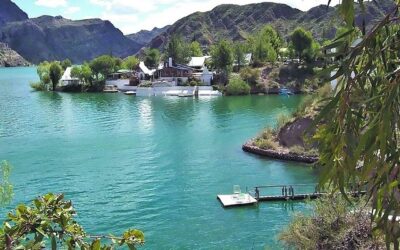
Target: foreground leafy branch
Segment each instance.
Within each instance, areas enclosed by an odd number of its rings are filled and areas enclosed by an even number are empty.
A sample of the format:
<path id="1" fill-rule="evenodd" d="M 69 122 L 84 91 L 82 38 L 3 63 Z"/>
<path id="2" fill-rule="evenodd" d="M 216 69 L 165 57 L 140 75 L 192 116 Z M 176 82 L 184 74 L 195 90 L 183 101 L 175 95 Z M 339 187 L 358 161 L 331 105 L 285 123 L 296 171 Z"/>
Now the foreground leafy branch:
<path id="1" fill-rule="evenodd" d="M 31 206 L 27 206 L 23 204 L 17 206 L 15 213 L 9 213 L 0 231 L 0 249 L 41 249 L 46 248 L 57 249 L 57 247 L 67 247 L 68 249 L 101 250 L 99 249 L 109 250 L 113 249 L 117 246 L 126 246 L 130 249 L 136 249 L 136 246 L 144 245 L 144 235 L 141 231 L 134 229 L 127 230 L 122 236 L 118 237 L 110 235 L 106 236 L 93 236 L 86 233 L 82 227 L 73 219 L 76 214 L 71 201 L 66 201 L 63 194 L 47 194 L 34 200 Z M 102 244 L 101 240 L 106 240 L 109 244 Z"/>
<path id="2" fill-rule="evenodd" d="M 320 146 L 320 161 L 324 168 L 321 185 L 327 184 L 346 195 L 346 189 L 351 185 L 366 184 L 368 198 L 372 202 L 373 216 L 377 224 L 377 228 L 386 234 L 387 248 L 399 249 L 400 225 L 395 219 L 400 215 L 400 51 L 400 33 L 399 16 L 400 1 L 393 1 L 393 10 L 367 34 L 363 38 L 352 45 L 348 52 L 344 53 L 343 58 L 334 70 L 338 73 L 333 77 L 339 80 L 334 95 L 321 113 L 320 120 L 324 121 L 318 130 L 316 137 Z M 345 33 L 342 38 L 352 36 L 354 28 L 354 0 L 344 0 L 340 8 L 349 32 Z M 347 39 L 341 39 L 334 42 L 332 47 L 341 47 Z M 358 0 L 361 5 L 363 0 Z"/>
<path id="3" fill-rule="evenodd" d="M 3 161 L 0 165 L 0 206 L 10 203 L 13 197 L 13 187 L 9 180 L 10 174 L 12 167 L 7 161 Z"/>

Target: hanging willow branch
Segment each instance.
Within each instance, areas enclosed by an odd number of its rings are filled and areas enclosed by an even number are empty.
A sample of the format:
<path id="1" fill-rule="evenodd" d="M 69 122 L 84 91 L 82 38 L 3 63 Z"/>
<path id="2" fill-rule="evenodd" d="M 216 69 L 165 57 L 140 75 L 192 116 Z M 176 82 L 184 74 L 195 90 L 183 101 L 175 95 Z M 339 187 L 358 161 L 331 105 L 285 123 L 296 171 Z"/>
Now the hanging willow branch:
<path id="1" fill-rule="evenodd" d="M 333 78 L 338 79 L 338 83 L 334 95 L 321 113 L 319 119 L 325 121 L 319 127 L 315 137 L 320 143 L 320 162 L 324 169 L 321 180 L 321 185 L 329 185 L 346 195 L 346 190 L 350 185 L 366 184 L 368 197 L 373 207 L 373 217 L 377 223 L 377 229 L 383 231 L 386 236 L 388 248 L 392 243 L 395 249 L 399 249 L 400 223 L 395 221 L 396 217 L 400 215 L 400 51 L 400 35 L 399 14 L 400 0 L 393 3 L 394 8 L 365 36 L 342 55 L 343 59 L 336 64 L 332 69 L 337 72 Z M 354 26 L 354 0 L 343 0 L 340 9 L 346 23 L 350 31 Z M 353 32 L 349 32 L 344 39 L 339 39 L 334 47 L 339 47 L 344 43 L 349 41 Z"/>

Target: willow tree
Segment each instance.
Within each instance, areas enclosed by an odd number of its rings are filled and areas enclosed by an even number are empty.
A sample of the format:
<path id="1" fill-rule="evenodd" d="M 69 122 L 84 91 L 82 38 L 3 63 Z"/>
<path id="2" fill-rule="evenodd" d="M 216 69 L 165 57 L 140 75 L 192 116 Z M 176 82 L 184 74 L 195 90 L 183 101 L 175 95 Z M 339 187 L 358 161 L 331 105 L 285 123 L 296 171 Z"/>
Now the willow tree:
<path id="1" fill-rule="evenodd" d="M 374 28 L 355 42 L 341 55 L 342 59 L 329 69 L 337 73 L 331 78 L 339 80 L 333 96 L 322 111 L 319 118 L 323 120 L 323 125 L 319 126 L 316 136 L 320 144 L 320 162 L 324 169 L 320 185 L 329 185 L 335 189 L 341 191 L 346 197 L 346 192 L 350 186 L 365 185 L 367 189 L 367 196 L 372 205 L 373 217 L 378 229 L 385 234 L 388 249 L 392 247 L 399 250 L 400 223 L 395 221 L 400 214 L 400 37 L 399 14 L 400 0 L 393 1 L 393 7 Z M 339 7 L 348 31 L 332 43 L 330 47 L 343 48 L 344 38 L 353 36 L 356 31 L 355 24 L 355 5 L 360 4 L 362 11 L 365 7 L 363 1 L 343 0 Z"/>

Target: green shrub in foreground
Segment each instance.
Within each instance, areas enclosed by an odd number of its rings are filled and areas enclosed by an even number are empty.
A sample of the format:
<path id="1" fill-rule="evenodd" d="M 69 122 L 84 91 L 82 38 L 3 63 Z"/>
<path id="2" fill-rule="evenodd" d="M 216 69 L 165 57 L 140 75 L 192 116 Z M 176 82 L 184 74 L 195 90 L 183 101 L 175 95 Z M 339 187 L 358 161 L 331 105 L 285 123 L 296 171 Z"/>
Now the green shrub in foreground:
<path id="1" fill-rule="evenodd" d="M 297 214 L 287 228 L 280 234 L 279 238 L 288 249 L 385 249 L 385 245 L 383 240 L 377 232 L 373 233 L 373 224 L 369 213 L 371 209 L 369 206 L 365 206 L 366 202 L 363 200 L 352 199 L 352 205 L 341 196 L 337 195 L 332 197 L 328 196 L 323 197 L 317 200 L 312 203 L 313 211 L 311 215 Z"/>
<path id="2" fill-rule="evenodd" d="M 250 87 L 246 82 L 241 79 L 237 77 L 235 77 L 231 79 L 229 84 L 226 87 L 226 94 L 229 95 L 246 95 L 250 94 Z"/>

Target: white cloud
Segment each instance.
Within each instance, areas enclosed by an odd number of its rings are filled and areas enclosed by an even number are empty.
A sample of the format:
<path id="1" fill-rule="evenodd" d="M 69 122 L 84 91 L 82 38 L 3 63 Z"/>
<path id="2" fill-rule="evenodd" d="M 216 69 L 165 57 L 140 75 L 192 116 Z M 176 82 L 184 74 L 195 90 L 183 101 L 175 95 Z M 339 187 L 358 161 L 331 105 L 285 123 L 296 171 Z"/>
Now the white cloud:
<path id="1" fill-rule="evenodd" d="M 67 6 L 67 1 L 65 0 L 37 0 L 35 3 L 36 5 L 51 8 L 63 7 Z"/>
<path id="2" fill-rule="evenodd" d="M 71 7 L 67 7 L 67 8 L 64 12 L 65 15 L 70 15 L 78 13 L 81 9 L 80 7 L 76 6 L 69 6 Z"/>
<path id="3" fill-rule="evenodd" d="M 207 11 L 221 4 L 237 4 L 241 5 L 253 3 L 264 2 L 259 0 L 145 0 L 140 2 L 133 0 L 89 0 L 93 4 L 99 6 L 103 9 L 103 11 L 100 18 L 109 20 L 126 34 L 136 32 L 141 29 L 151 29 L 155 27 L 161 27 L 173 23 L 181 18 L 197 11 Z M 293 7 L 304 11 L 320 4 L 327 4 L 329 0 L 266 0 L 272 2 L 285 3 Z M 333 0 L 331 4 L 337 4 L 340 0 Z M 47 1 L 45 0 L 37 0 L 40 1 Z"/>

